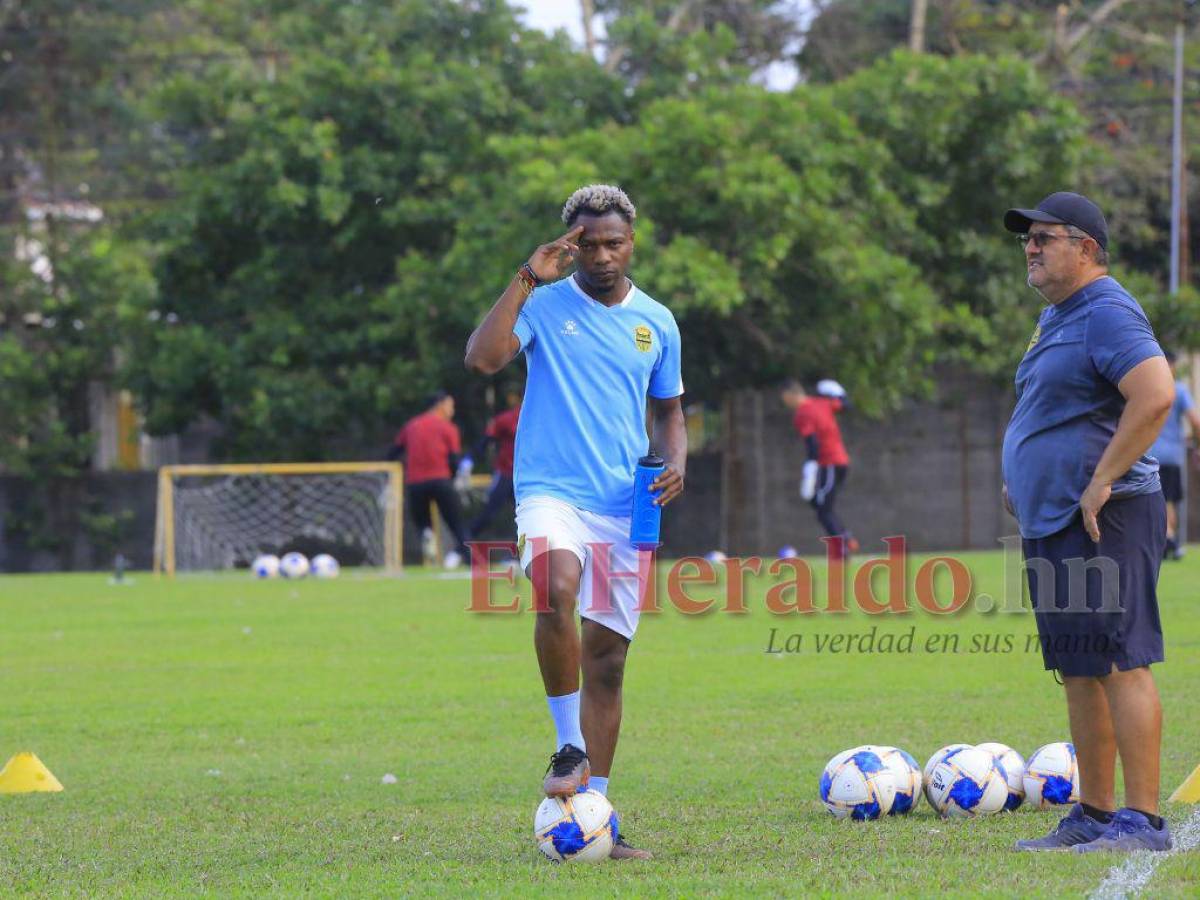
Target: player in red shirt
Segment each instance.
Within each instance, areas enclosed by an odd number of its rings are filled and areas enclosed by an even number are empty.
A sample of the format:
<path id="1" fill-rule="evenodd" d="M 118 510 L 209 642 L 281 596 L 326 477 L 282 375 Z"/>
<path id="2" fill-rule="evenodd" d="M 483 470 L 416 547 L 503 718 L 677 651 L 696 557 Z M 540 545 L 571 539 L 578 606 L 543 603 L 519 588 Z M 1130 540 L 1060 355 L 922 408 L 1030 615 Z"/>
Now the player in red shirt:
<path id="1" fill-rule="evenodd" d="M 453 567 L 469 557 L 461 521 L 460 506 L 451 475 L 457 465 L 461 447 L 459 431 L 451 421 L 455 408 L 454 398 L 443 391 L 438 391 L 431 397 L 425 412 L 409 420 L 400 430 L 388 455 L 389 459 L 403 458 L 408 505 L 421 536 L 424 556 L 428 559 L 433 556 L 434 538 L 430 503 L 436 502 L 442 518 L 454 536 L 456 547 L 453 553 L 446 554 L 445 565 Z"/>
<path id="2" fill-rule="evenodd" d="M 488 423 L 483 438 L 476 447 L 472 455 L 482 457 L 488 445 L 494 443 L 496 447 L 493 480 L 483 509 L 468 526 L 467 532 L 472 538 L 480 533 L 505 505 L 515 505 L 513 482 L 515 441 L 522 400 L 522 391 L 517 387 L 510 387 L 505 394 L 507 408 L 493 417 Z M 466 456 L 463 465 L 469 473 L 472 456 Z"/>
<path id="3" fill-rule="evenodd" d="M 850 460 L 843 443 L 835 414 L 849 404 L 844 389 L 834 380 L 828 378 L 817 383 L 816 396 L 808 395 L 798 380 L 786 381 L 782 388 L 782 401 L 794 412 L 793 425 L 806 446 L 808 457 L 804 465 L 800 489 L 802 498 L 809 501 L 827 535 L 845 539 L 834 547 L 834 551 L 842 555 L 858 549 L 858 543 L 833 510 L 837 493 L 847 478 Z"/>

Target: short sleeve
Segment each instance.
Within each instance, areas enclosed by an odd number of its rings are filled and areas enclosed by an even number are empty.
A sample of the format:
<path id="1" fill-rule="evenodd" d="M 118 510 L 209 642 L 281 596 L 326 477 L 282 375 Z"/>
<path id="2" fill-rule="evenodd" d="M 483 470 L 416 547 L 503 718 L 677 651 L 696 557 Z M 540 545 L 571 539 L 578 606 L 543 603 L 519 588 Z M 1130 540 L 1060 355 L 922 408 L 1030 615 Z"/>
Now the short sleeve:
<path id="1" fill-rule="evenodd" d="M 1179 382 L 1178 387 L 1178 399 L 1179 409 L 1181 413 L 1186 413 L 1194 408 L 1195 404 L 1189 390 L 1185 384 Z"/>
<path id="2" fill-rule="evenodd" d="M 520 343 L 519 353 L 525 351 L 533 341 L 534 337 L 534 331 L 532 318 L 529 314 L 526 307 L 523 307 L 519 313 L 513 331 Z"/>
<path id="3" fill-rule="evenodd" d="M 669 325 L 663 337 L 663 348 L 656 365 L 651 374 L 648 392 L 650 396 L 656 399 L 669 399 L 677 397 L 684 393 L 681 371 L 681 339 L 679 330 L 673 316 L 669 316 Z"/>
<path id="4" fill-rule="evenodd" d="M 809 410 L 805 404 L 797 408 L 793 420 L 793 426 L 800 437 L 807 437 L 815 433 L 815 424 Z"/>
<path id="5" fill-rule="evenodd" d="M 1087 352 L 1098 373 L 1115 386 L 1134 367 L 1149 358 L 1163 355 L 1147 319 L 1140 309 L 1121 303 L 1099 301 L 1092 307 L 1087 328 Z"/>

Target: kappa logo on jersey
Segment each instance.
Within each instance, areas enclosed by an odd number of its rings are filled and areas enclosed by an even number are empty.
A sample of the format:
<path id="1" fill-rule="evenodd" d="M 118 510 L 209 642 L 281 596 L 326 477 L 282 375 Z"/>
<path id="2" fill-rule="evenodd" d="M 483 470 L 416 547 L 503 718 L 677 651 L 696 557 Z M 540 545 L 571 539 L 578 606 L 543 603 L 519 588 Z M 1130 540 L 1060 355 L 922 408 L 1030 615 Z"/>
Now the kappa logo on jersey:
<path id="1" fill-rule="evenodd" d="M 644 325 L 640 325 L 634 328 L 634 341 L 638 350 L 642 352 L 647 352 L 651 349 L 652 343 L 652 334 L 650 328 Z"/>
<path id="2" fill-rule="evenodd" d="M 1041 338 L 1041 325 L 1040 323 L 1036 326 L 1026 349 L 1027 353 L 1035 347 Z"/>
<path id="3" fill-rule="evenodd" d="M 575 321 L 568 319 L 564 323 L 561 333 L 566 336 L 574 336 L 580 334 L 580 332 Z"/>

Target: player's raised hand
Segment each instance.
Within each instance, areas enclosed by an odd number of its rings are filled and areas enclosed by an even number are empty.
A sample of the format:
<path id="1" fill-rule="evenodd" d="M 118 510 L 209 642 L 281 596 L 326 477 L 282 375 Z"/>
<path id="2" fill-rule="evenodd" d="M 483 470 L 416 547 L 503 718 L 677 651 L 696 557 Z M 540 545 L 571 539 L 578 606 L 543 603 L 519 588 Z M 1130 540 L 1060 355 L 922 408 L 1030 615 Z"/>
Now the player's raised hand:
<path id="1" fill-rule="evenodd" d="M 529 259 L 528 264 L 540 281 L 551 281 L 560 279 L 570 270 L 579 251 L 576 242 L 585 229 L 582 225 L 577 225 L 557 239 L 538 247 Z"/>

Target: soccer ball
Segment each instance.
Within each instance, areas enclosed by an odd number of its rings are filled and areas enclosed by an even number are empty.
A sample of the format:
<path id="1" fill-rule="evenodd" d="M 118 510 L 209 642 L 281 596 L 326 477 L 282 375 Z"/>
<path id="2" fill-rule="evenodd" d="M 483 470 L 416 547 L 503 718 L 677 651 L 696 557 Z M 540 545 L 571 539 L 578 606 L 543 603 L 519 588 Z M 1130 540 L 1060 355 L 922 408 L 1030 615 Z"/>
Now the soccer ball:
<path id="1" fill-rule="evenodd" d="M 279 574 L 280 566 L 280 559 L 276 556 L 272 554 L 264 554 L 256 557 L 252 564 L 251 569 L 255 577 L 260 578 L 274 578 Z"/>
<path id="2" fill-rule="evenodd" d="M 1058 742 L 1045 745 L 1037 749 L 1029 758 L 1025 768 L 1023 780 L 1026 799 L 1035 808 L 1040 809 L 1073 803 L 1079 800 L 1079 776 L 1074 745 L 1068 742 Z"/>
<path id="3" fill-rule="evenodd" d="M 786 545 L 781 547 L 778 553 L 778 557 L 781 559 L 790 559 L 797 558 L 799 554 L 796 548 L 790 545 Z"/>
<path id="4" fill-rule="evenodd" d="M 534 834 L 539 850 L 549 859 L 556 862 L 578 861 L 597 862 L 609 858 L 618 832 L 618 824 L 615 812 L 605 796 L 596 791 L 589 790 L 561 798 L 545 798 L 535 813 Z"/>
<path id="5" fill-rule="evenodd" d="M 726 562 L 727 558 L 726 554 L 719 550 L 712 550 L 705 557 L 706 560 L 714 564 L 721 564 Z"/>
<path id="6" fill-rule="evenodd" d="M 965 743 L 952 743 L 941 748 L 934 753 L 928 760 L 923 770 L 923 783 L 925 787 L 927 799 L 928 799 L 928 787 L 934 767 L 946 756 L 971 746 Z"/>
<path id="7" fill-rule="evenodd" d="M 452 550 L 445 554 L 443 561 L 443 568 L 447 570 L 453 570 L 462 565 L 463 559 L 461 554 L 456 551 Z"/>
<path id="8" fill-rule="evenodd" d="M 886 766 L 881 754 L 891 748 L 872 745 L 863 745 L 838 754 L 829 761 L 821 775 L 819 785 L 820 798 L 828 810 L 837 818 L 851 818 L 857 820 L 872 820 L 886 814 L 892 809 L 897 789 L 892 770 Z"/>
<path id="9" fill-rule="evenodd" d="M 1016 810 L 1023 802 L 1025 795 L 1024 781 L 1025 769 L 1025 762 L 1023 758 L 1018 752 L 1004 744 L 996 742 L 988 742 L 977 745 L 977 749 L 990 751 L 1000 764 L 1006 776 L 1008 788 L 1008 797 L 1003 808 L 1008 811 Z"/>
<path id="10" fill-rule="evenodd" d="M 888 815 L 901 815 L 909 813 L 918 804 L 922 791 L 923 775 L 914 758 L 904 750 L 893 747 L 881 747 L 876 749 L 886 768 L 891 774 L 895 787 L 895 794 L 892 806 L 887 812 Z"/>
<path id="11" fill-rule="evenodd" d="M 280 561 L 280 570 L 285 577 L 290 578 L 301 578 L 305 576 L 309 573 L 310 567 L 309 560 L 304 554 L 293 551 L 285 554 Z"/>
<path id="12" fill-rule="evenodd" d="M 1005 774 L 995 757 L 988 751 L 970 746 L 944 754 L 933 768 L 925 791 L 932 807 L 944 817 L 971 817 L 1003 811 L 1008 795 L 1008 786 Z"/>
<path id="13" fill-rule="evenodd" d="M 311 573 L 318 578 L 333 578 L 338 576 L 340 569 L 339 563 L 335 558 L 328 554 L 323 553 L 315 556 L 311 562 Z"/>

